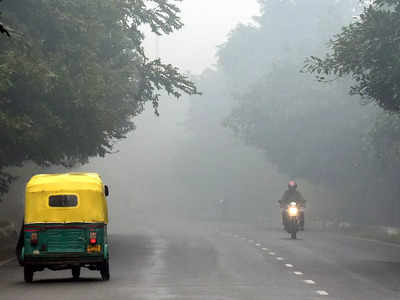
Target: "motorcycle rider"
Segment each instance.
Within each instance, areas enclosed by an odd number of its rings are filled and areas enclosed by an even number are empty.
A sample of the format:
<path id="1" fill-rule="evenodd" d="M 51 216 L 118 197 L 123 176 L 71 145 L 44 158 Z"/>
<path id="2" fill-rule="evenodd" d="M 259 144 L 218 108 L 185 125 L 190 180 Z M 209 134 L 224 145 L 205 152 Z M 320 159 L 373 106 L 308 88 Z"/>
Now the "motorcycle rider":
<path id="1" fill-rule="evenodd" d="M 288 185 L 288 188 L 284 193 L 282 197 L 279 201 L 280 206 L 282 209 L 282 222 L 285 227 L 287 217 L 286 208 L 291 202 L 295 202 L 297 203 L 299 207 L 303 207 L 304 209 L 306 202 L 302 195 L 297 189 L 297 184 L 295 181 L 291 180 Z M 300 209 L 300 229 L 304 231 L 304 211 Z"/>

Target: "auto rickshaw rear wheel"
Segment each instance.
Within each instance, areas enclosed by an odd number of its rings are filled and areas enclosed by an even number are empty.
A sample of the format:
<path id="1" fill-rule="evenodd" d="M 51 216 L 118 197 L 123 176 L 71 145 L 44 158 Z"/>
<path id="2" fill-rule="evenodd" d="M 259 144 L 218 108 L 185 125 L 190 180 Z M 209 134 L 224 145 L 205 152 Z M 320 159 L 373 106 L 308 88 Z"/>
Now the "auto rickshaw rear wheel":
<path id="1" fill-rule="evenodd" d="M 73 279 L 79 279 L 80 275 L 81 269 L 80 267 L 73 267 L 72 269 L 72 273 Z"/>
<path id="2" fill-rule="evenodd" d="M 24 279 L 26 283 L 31 283 L 33 280 L 33 274 L 34 272 L 32 266 L 26 265 L 24 267 Z"/>
<path id="3" fill-rule="evenodd" d="M 110 278 L 109 266 L 109 262 L 108 259 L 106 260 L 101 264 L 100 269 L 101 276 L 104 281 L 108 281 Z"/>

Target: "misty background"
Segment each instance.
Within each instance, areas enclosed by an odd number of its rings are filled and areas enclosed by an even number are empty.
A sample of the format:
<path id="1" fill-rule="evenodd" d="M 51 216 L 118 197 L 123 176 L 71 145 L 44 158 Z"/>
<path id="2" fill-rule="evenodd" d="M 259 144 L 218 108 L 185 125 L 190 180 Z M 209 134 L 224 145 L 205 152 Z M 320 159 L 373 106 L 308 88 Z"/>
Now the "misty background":
<path id="1" fill-rule="evenodd" d="M 144 47 L 152 58 L 160 57 L 186 71 L 196 83 L 203 95 L 177 99 L 163 94 L 159 109 L 161 115 L 157 118 L 151 105 L 146 105 L 144 112 L 134 119 L 136 129 L 115 144 L 114 153 L 102 158 L 92 158 L 89 163 L 73 171 L 97 171 L 110 187 L 111 195 L 109 203 L 113 230 L 118 230 L 129 224 L 129 219 L 120 218 L 128 214 L 130 218 L 173 216 L 214 220 L 219 217 L 218 202 L 224 199 L 224 218 L 230 221 L 265 222 L 271 218 L 279 219 L 279 209 L 276 205 L 291 178 L 298 181 L 300 190 L 308 201 L 307 215 L 311 218 L 321 218 L 392 225 L 398 224 L 396 199 L 399 191 L 394 187 L 397 179 L 397 169 L 385 166 L 375 156 L 373 132 L 377 132 L 376 121 L 388 119 L 381 109 L 372 105 L 362 106 L 359 97 L 348 95 L 348 80 L 340 80 L 325 85 L 317 82 L 311 75 L 300 72 L 307 56 L 324 54 L 328 40 L 345 25 L 352 22 L 362 8 L 358 0 L 325 1 L 244 1 L 212 0 L 202 1 L 186 0 L 180 4 L 184 29 L 167 36 L 157 37 L 148 30 Z M 4 198 L 1 216 L 21 216 L 23 204 L 23 187 L 28 177 L 37 172 L 66 171 L 62 168 L 39 168 L 28 164 L 25 168 L 12 170 L 21 176 Z"/>

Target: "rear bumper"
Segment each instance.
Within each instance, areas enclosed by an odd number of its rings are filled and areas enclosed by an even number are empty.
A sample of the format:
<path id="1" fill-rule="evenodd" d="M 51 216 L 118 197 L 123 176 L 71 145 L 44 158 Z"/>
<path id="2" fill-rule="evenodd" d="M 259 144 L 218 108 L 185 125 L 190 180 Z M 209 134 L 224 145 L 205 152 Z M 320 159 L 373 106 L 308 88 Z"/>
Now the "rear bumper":
<path id="1" fill-rule="evenodd" d="M 45 266 L 54 265 L 74 265 L 95 264 L 99 263 L 104 262 L 104 255 L 96 255 L 74 254 L 49 254 L 47 255 L 25 255 L 24 260 L 24 264 L 27 265 Z"/>

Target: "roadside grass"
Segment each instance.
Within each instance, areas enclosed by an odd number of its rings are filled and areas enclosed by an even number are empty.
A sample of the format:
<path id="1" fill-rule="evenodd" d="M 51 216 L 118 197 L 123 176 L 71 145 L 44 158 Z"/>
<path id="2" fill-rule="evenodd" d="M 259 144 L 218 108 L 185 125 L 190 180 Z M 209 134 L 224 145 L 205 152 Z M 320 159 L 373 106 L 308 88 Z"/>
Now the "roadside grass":
<path id="1" fill-rule="evenodd" d="M 399 244 L 400 244 L 400 230 L 396 228 L 396 230 L 392 231 L 393 228 L 374 228 L 373 230 L 369 231 L 368 230 L 364 231 L 352 232 L 350 233 L 351 235 L 363 238 L 371 239 L 388 242 Z"/>
<path id="2" fill-rule="evenodd" d="M 313 219 L 315 220 L 310 220 L 310 224 L 311 228 L 318 230 L 336 232 L 346 234 L 355 237 L 387 242 L 393 243 L 400 244 L 400 228 L 396 227 L 382 226 L 376 226 L 364 225 L 352 224 L 347 222 L 331 221 L 322 221 L 318 219 Z"/>

